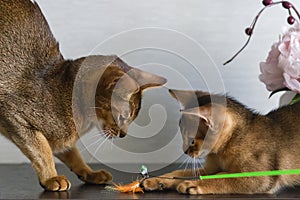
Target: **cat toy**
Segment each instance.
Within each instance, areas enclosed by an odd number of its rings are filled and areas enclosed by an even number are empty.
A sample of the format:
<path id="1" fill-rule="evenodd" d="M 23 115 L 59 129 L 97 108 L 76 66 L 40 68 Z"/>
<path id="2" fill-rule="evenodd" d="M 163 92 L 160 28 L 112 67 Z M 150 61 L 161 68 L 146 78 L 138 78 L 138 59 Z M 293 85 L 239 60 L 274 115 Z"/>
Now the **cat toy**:
<path id="1" fill-rule="evenodd" d="M 147 178 L 149 178 L 147 167 L 144 165 L 142 165 L 140 169 L 140 173 L 142 176 L 143 177 L 139 180 L 134 181 L 130 183 L 124 185 L 120 184 L 113 183 L 113 186 L 106 186 L 105 189 L 109 191 L 112 191 L 124 193 L 133 192 L 131 193 L 136 193 L 141 192 L 139 193 L 144 193 L 143 189 L 140 186 L 141 182 Z"/>
<path id="2" fill-rule="evenodd" d="M 287 170 L 281 170 L 261 171 L 246 172 L 236 173 L 220 174 L 196 176 L 188 177 L 167 177 L 157 176 L 157 178 L 168 179 L 172 179 L 191 180 L 196 180 L 200 179 L 201 180 L 212 179 L 216 179 L 235 178 L 251 177 L 264 176 L 270 176 L 289 175 L 300 175 L 300 169 L 291 169 Z"/>
<path id="3" fill-rule="evenodd" d="M 264 176 L 270 176 L 289 175 L 295 175 L 300 174 L 300 169 L 290 169 L 288 170 L 280 170 L 264 171 L 246 172 L 239 173 L 223 174 L 210 175 L 200 176 L 199 177 L 200 180 L 211 179 L 231 178 L 233 178 L 249 177 Z"/>
<path id="4" fill-rule="evenodd" d="M 142 178 L 131 183 L 124 185 L 118 184 L 120 185 L 114 184 L 114 186 L 107 186 L 104 188 L 110 191 L 127 192 L 134 192 L 132 193 L 139 192 L 144 193 L 143 189 L 140 187 L 140 183 L 144 181 L 146 179 L 151 177 L 152 178 L 170 179 L 191 180 L 197 180 L 214 179 L 235 178 L 250 177 L 265 176 L 269 176 L 290 175 L 296 175 L 300 174 L 300 169 L 279 170 L 265 171 L 244 172 L 238 173 L 221 174 L 196 176 L 188 177 L 172 177 L 154 176 L 150 176 L 148 173 L 147 167 L 144 165 L 142 165 L 140 171 L 141 176 L 142 174 Z"/>
<path id="5" fill-rule="evenodd" d="M 139 180 L 137 180 L 133 182 L 128 184 L 123 185 L 119 184 L 117 184 L 113 183 L 113 186 L 106 186 L 105 189 L 109 191 L 114 191 L 123 193 L 127 193 L 130 192 L 135 193 L 139 192 L 144 193 L 143 189 L 140 186 L 141 181 Z"/>

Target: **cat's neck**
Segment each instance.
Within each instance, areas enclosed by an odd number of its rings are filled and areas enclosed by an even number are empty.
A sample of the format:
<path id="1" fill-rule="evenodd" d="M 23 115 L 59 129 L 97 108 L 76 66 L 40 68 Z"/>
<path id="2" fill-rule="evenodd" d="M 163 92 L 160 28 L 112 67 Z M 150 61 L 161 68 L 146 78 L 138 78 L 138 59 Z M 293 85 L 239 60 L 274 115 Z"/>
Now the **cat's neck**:
<path id="1" fill-rule="evenodd" d="M 229 98 L 227 100 L 227 109 L 226 120 L 224 121 L 224 125 L 217 142 L 216 143 L 213 149 L 214 153 L 216 153 L 224 151 L 227 147 L 234 139 L 234 138 L 238 138 L 243 137 L 244 134 L 248 134 L 247 132 L 255 127 L 254 125 L 260 123 L 264 123 L 264 121 L 268 121 L 268 118 L 266 116 L 260 115 L 247 108 L 243 105 L 236 101 Z"/>
<path id="2" fill-rule="evenodd" d="M 50 95 L 51 93 L 51 98 L 49 101 L 50 104 L 55 103 L 55 104 L 60 103 L 61 105 L 54 108 L 59 109 L 57 112 L 62 113 L 67 116 L 72 116 L 73 108 L 73 95 L 74 85 L 80 66 L 75 63 L 74 61 L 70 60 L 65 60 L 55 63 L 50 66 L 46 66 L 37 72 L 37 77 L 39 84 L 44 86 L 40 90 L 47 90 Z"/>

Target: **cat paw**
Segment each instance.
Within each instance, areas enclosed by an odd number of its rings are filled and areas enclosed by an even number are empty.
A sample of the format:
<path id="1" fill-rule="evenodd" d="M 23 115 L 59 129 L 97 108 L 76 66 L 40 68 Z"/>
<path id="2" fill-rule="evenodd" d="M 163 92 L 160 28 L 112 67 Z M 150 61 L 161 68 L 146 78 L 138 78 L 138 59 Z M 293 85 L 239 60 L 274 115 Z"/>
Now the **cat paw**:
<path id="1" fill-rule="evenodd" d="M 78 175 L 78 178 L 86 183 L 91 184 L 105 184 L 112 180 L 112 174 L 105 170 L 100 170 L 98 171 L 94 171 L 87 173 L 86 173 L 82 176 Z"/>
<path id="2" fill-rule="evenodd" d="M 40 183 L 43 188 L 48 191 L 65 191 L 70 189 L 71 188 L 71 184 L 68 179 L 65 176 L 61 175 L 63 176 L 58 176 L 51 178 L 47 180 L 43 183 Z"/>
<path id="3" fill-rule="evenodd" d="M 199 194 L 203 194 L 203 191 L 202 191 L 200 186 L 196 183 L 198 182 L 192 181 L 185 181 L 181 183 L 176 187 L 178 188 L 176 188 L 179 193 L 186 194 L 196 195 Z"/>
<path id="4" fill-rule="evenodd" d="M 144 180 L 141 185 L 145 190 L 150 191 L 160 190 L 164 190 L 169 188 L 169 185 L 167 181 L 163 179 L 155 178 L 151 178 Z"/>

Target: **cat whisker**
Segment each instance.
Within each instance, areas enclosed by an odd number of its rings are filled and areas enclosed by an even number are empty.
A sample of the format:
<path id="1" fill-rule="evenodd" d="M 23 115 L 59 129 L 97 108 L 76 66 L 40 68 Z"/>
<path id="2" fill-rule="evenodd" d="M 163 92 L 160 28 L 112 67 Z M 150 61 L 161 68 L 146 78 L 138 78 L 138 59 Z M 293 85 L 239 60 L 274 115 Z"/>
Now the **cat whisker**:
<path id="1" fill-rule="evenodd" d="M 184 170 L 185 172 L 187 170 L 191 162 L 192 158 L 190 157 L 188 157 Z"/>
<path id="2" fill-rule="evenodd" d="M 200 160 L 201 159 L 196 158 L 195 162 L 196 160 L 196 170 L 195 168 L 196 172 L 196 176 L 200 176 L 201 174 L 200 175 L 200 170 L 198 169 L 202 168 L 202 164 Z"/>
<path id="3" fill-rule="evenodd" d="M 88 107 L 91 109 L 100 109 L 100 107 Z"/>
<path id="4" fill-rule="evenodd" d="M 193 156 L 192 165 L 193 163 L 192 167 L 193 175 L 196 176 L 196 158 L 194 157 Z"/>
<path id="5" fill-rule="evenodd" d="M 111 137 L 109 141 L 110 143 L 110 150 L 114 149 L 113 148 L 114 141 L 114 137 Z"/>
<path id="6" fill-rule="evenodd" d="M 180 164 L 179 168 L 180 168 L 188 161 L 189 157 L 186 157 L 182 163 Z"/>
<path id="7" fill-rule="evenodd" d="M 191 156 L 189 160 L 190 168 L 194 167 L 193 166 L 193 158 Z"/>
<path id="8" fill-rule="evenodd" d="M 110 134 L 108 133 L 106 133 L 104 134 L 105 140 L 103 147 L 103 151 L 105 151 L 106 148 L 108 143 L 111 143 L 111 140 L 110 139 L 112 138 Z"/>
<path id="9" fill-rule="evenodd" d="M 198 168 L 201 169 L 205 172 L 203 173 L 206 173 L 206 171 L 203 164 L 204 164 L 203 161 L 204 160 L 198 159 L 197 160 L 200 167 Z M 198 170 L 199 172 L 199 177 L 201 175 L 200 172 L 200 170 Z"/>
<path id="10" fill-rule="evenodd" d="M 181 165 L 183 166 L 185 164 L 184 168 L 184 172 L 186 170 L 189 159 L 189 157 L 187 157 L 183 162 Z"/>
<path id="11" fill-rule="evenodd" d="M 98 131 L 94 131 L 89 134 L 90 137 L 87 139 L 93 139 L 97 137 L 103 138 L 107 136 L 105 136 L 106 134 L 105 130 L 96 130 Z"/>
<path id="12" fill-rule="evenodd" d="M 102 138 L 100 138 L 95 141 L 86 146 L 84 146 L 86 147 L 79 152 L 82 153 L 82 152 L 87 150 L 91 147 L 98 143 L 100 141 L 101 141 Z"/>
<path id="13" fill-rule="evenodd" d="M 95 140 L 93 139 L 100 137 L 101 138 L 104 136 L 101 134 L 96 133 L 95 135 L 92 135 L 87 139 L 91 140 Z"/>
<path id="14" fill-rule="evenodd" d="M 96 149 L 95 153 L 97 153 L 97 152 L 106 142 L 109 138 L 110 137 L 106 137 L 100 144 Z"/>
<path id="15" fill-rule="evenodd" d="M 111 134 L 109 132 L 105 132 L 105 137 L 108 137 L 110 139 L 108 140 L 110 144 L 110 150 L 112 150 L 113 146 L 114 137 L 111 137 Z"/>
<path id="16" fill-rule="evenodd" d="M 81 154 L 83 151 L 87 151 L 88 149 L 89 148 L 101 141 L 104 137 L 105 140 L 105 135 L 103 133 L 105 132 L 100 131 L 102 132 L 96 131 L 98 132 L 93 132 L 89 134 L 88 140 L 90 141 L 90 140 L 94 142 L 90 143 L 88 141 L 89 145 L 87 146 L 85 146 L 85 148 L 81 150 L 80 151 Z M 97 138 L 99 139 L 96 139 Z"/>
<path id="17" fill-rule="evenodd" d="M 109 130 L 104 130 L 103 132 L 104 136 L 109 138 L 112 139 L 113 138 L 112 134 L 113 136 L 111 129 L 107 129 Z"/>
<path id="18" fill-rule="evenodd" d="M 102 140 L 103 138 L 103 136 L 101 139 L 96 142 L 98 143 L 99 142 L 101 141 L 101 142 L 99 145 L 98 147 L 97 145 L 97 147 L 93 153 L 92 157 L 90 160 L 91 163 L 92 158 L 97 158 L 98 157 L 94 155 L 97 154 L 98 150 L 102 147 L 109 138 L 110 137 L 106 137 L 105 136 L 103 141 L 100 140 Z"/>
<path id="19" fill-rule="evenodd" d="M 96 114 L 89 114 L 91 115 L 87 115 L 87 117 L 94 117 L 98 115 Z"/>
<path id="20" fill-rule="evenodd" d="M 194 171 L 195 173 L 194 168 L 195 168 L 194 165 L 194 159 L 195 158 L 191 157 L 190 162 L 190 170 L 191 170 L 193 175 L 195 174 Z"/>

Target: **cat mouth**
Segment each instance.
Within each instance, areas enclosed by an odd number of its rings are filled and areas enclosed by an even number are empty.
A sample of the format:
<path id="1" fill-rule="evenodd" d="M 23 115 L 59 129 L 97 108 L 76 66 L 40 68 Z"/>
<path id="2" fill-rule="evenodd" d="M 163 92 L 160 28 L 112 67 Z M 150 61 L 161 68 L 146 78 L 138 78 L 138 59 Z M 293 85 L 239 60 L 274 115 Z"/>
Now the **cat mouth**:
<path id="1" fill-rule="evenodd" d="M 187 155 L 192 158 L 199 158 L 200 157 L 198 153 L 184 153 Z"/>
<path id="2" fill-rule="evenodd" d="M 194 158 L 198 157 L 198 153 L 197 153 L 193 151 L 192 151 L 188 148 L 184 153 L 189 156 L 189 157 Z"/>
<path id="3" fill-rule="evenodd" d="M 209 151 L 207 150 L 203 150 L 195 152 L 189 152 L 188 150 L 184 153 L 187 155 L 192 158 L 196 158 L 201 159 L 205 158 L 209 153 Z"/>

